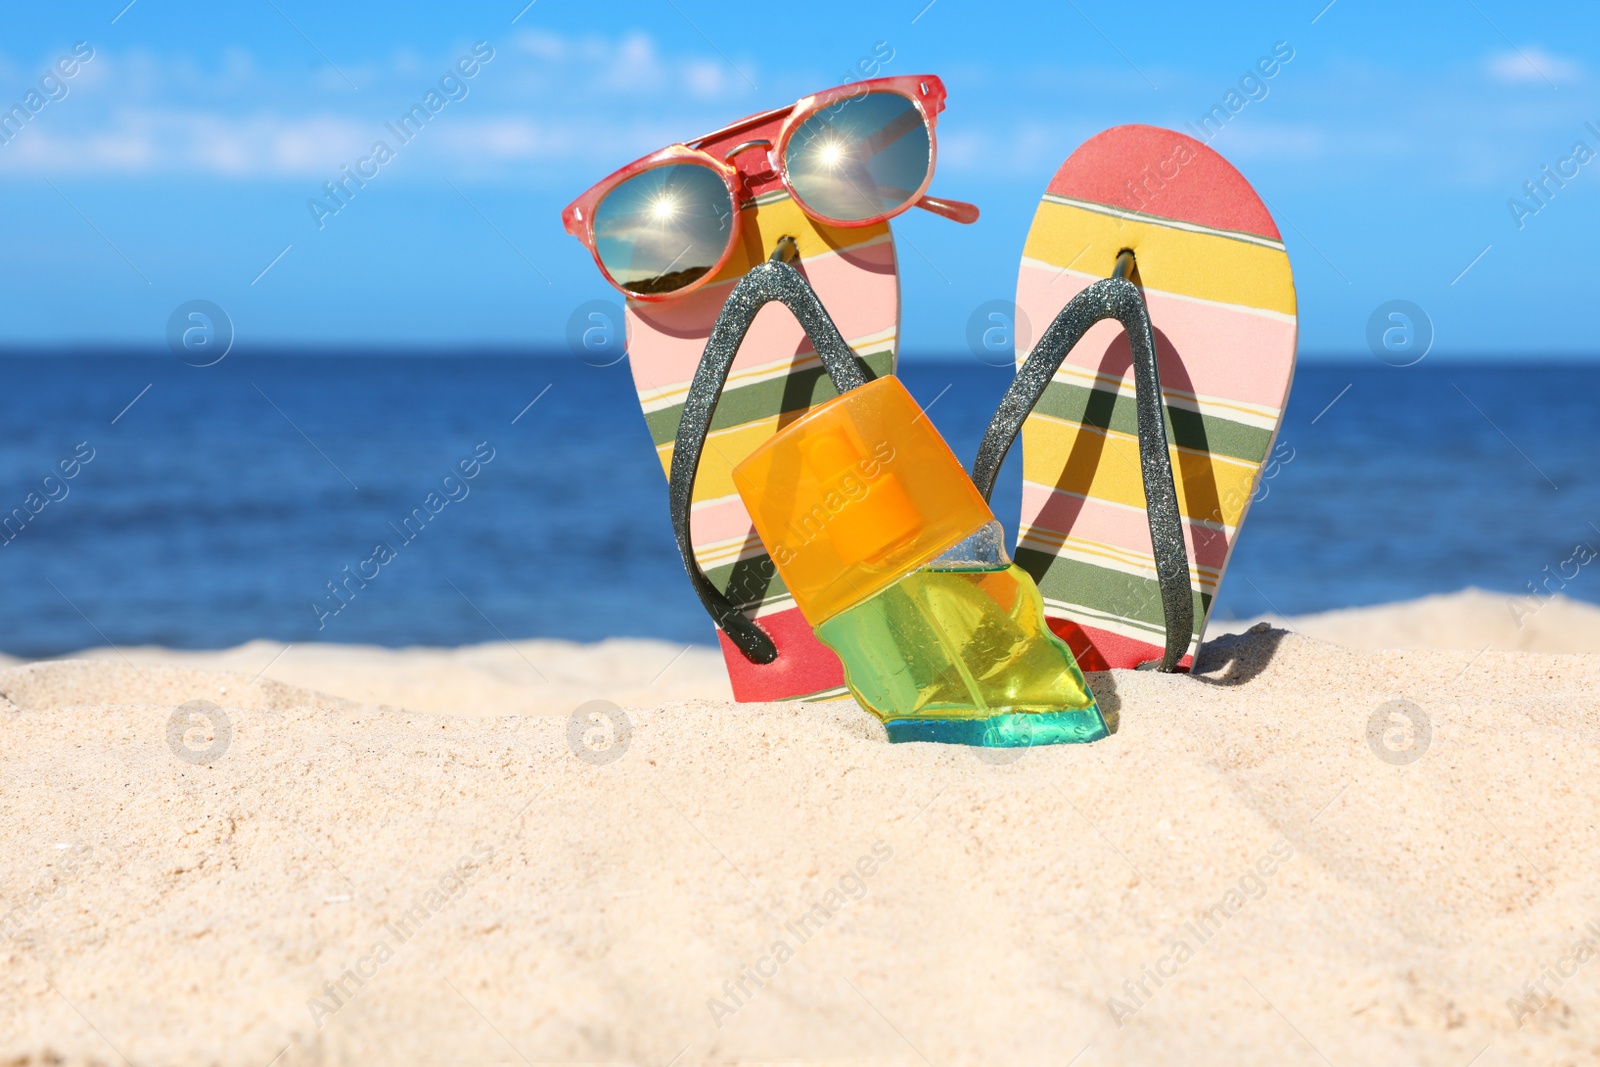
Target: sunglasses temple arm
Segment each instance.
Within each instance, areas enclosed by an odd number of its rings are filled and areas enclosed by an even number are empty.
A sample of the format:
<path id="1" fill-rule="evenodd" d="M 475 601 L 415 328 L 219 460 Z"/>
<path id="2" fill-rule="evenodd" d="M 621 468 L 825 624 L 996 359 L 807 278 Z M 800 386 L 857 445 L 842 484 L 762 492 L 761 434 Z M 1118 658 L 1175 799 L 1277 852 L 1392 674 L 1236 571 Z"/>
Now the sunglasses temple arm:
<path id="1" fill-rule="evenodd" d="M 978 220 L 980 213 L 976 205 L 960 201 L 943 199 L 925 195 L 916 202 L 915 206 L 962 224 L 972 224 Z"/>

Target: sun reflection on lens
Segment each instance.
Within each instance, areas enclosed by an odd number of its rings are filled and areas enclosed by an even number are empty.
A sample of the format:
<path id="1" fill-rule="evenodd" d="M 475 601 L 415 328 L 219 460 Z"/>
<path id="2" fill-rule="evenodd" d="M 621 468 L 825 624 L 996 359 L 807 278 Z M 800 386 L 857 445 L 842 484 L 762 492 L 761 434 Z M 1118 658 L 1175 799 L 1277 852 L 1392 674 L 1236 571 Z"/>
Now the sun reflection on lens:
<path id="1" fill-rule="evenodd" d="M 782 164 L 791 189 L 809 211 L 829 219 L 857 223 L 907 208 L 927 182 L 933 159 L 929 122 L 912 99 L 897 93 L 881 91 L 858 95 L 837 106 L 820 110 L 805 119 L 784 144 Z"/>
<path id="2" fill-rule="evenodd" d="M 593 214 L 596 252 L 610 279 L 627 292 L 644 295 L 664 295 L 689 287 L 713 269 L 729 248 L 735 214 L 728 187 L 716 170 L 700 163 L 665 165 L 646 170 L 621 182 L 600 201 Z"/>

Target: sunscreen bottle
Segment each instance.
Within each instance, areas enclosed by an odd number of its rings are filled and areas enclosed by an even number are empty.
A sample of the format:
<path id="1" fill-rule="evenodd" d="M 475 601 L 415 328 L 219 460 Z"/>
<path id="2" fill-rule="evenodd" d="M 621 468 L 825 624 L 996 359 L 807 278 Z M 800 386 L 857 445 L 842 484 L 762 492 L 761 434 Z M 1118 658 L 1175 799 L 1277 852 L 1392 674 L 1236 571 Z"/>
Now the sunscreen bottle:
<path id="1" fill-rule="evenodd" d="M 1069 647 L 1045 626 L 1041 596 L 1032 578 L 1008 558 L 1002 528 L 950 449 L 900 382 L 890 375 L 852 389 L 814 408 L 759 447 L 733 470 L 734 482 L 783 582 L 819 638 L 841 658 L 848 687 L 862 706 L 884 720 L 890 741 L 930 741 L 996 747 L 1094 741 L 1108 734 L 1104 720 Z"/>

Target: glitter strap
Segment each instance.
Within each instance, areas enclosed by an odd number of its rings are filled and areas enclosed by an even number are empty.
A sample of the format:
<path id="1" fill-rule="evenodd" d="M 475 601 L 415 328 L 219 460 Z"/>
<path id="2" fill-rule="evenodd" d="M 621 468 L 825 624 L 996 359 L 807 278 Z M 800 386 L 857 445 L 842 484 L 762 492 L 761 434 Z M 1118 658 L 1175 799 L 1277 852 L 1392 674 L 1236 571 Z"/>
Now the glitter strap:
<path id="1" fill-rule="evenodd" d="M 735 286 L 716 321 L 691 384 L 676 435 L 669 479 L 669 498 L 673 528 L 685 569 L 708 614 L 749 661 L 762 665 L 773 662 L 779 653 L 768 635 L 710 582 L 695 559 L 690 538 L 690 513 L 696 474 L 712 420 L 732 363 L 757 313 L 769 302 L 780 301 L 795 315 L 838 393 L 842 393 L 867 381 L 863 369 L 805 277 L 790 262 L 796 255 L 793 239 L 781 238 L 770 260 L 756 266 Z"/>
<path id="2" fill-rule="evenodd" d="M 1166 635 L 1163 659 L 1141 664 L 1140 668 L 1172 672 L 1189 647 L 1193 631 L 1194 608 L 1188 561 L 1169 450 L 1153 332 L 1142 296 L 1130 279 L 1133 256 L 1125 253 L 1118 262 L 1118 275 L 1090 285 L 1063 308 L 1027 357 L 988 427 L 973 464 L 973 481 L 986 500 L 990 495 L 999 470 L 1021 426 L 1044 393 L 1068 353 L 1094 324 L 1111 317 L 1119 321 L 1127 332 L 1132 353 L 1141 466 L 1151 540 L 1163 606 Z"/>

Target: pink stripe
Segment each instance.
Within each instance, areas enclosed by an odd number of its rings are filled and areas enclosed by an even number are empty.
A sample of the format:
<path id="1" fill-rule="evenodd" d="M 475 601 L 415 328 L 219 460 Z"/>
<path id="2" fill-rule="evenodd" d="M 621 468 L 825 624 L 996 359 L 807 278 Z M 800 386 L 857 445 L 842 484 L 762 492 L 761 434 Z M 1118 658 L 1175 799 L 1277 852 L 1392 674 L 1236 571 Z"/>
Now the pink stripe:
<path id="1" fill-rule="evenodd" d="M 691 516 L 691 542 L 697 546 L 754 534 L 755 529 L 742 500 L 737 497 L 731 497 L 711 505 L 694 509 Z"/>
<path id="2" fill-rule="evenodd" d="M 676 300 L 649 303 L 628 301 L 626 317 L 630 363 L 641 396 L 650 397 L 652 390 L 685 385 L 692 379 L 713 326 L 733 283 L 711 285 Z M 898 314 L 898 288 L 893 245 L 888 241 L 811 260 L 800 267 L 846 340 L 894 327 Z M 781 306 L 770 306 L 759 312 L 742 346 L 735 368 L 773 360 L 812 348 L 794 316 Z"/>
<path id="3" fill-rule="evenodd" d="M 1148 520 L 1143 513 L 1096 499 L 1089 499 L 1024 483 L 1021 512 L 1023 531 L 1036 526 L 1148 556 L 1152 551 Z M 1227 533 L 1206 527 L 1196 527 L 1187 518 L 1182 523 L 1191 563 L 1219 570 L 1225 565 L 1228 551 Z"/>
<path id="4" fill-rule="evenodd" d="M 1213 397 L 1282 408 L 1287 398 L 1296 340 L 1296 324 L 1222 305 L 1182 299 L 1158 292 L 1145 293 L 1155 334 L 1163 386 Z M 1024 263 L 1020 271 L 1017 303 L 1036 340 L 1062 308 L 1095 279 Z M 1116 321 L 1096 323 L 1067 357 L 1066 364 L 1116 377 L 1131 376 L 1131 355 L 1125 333 Z"/>

